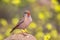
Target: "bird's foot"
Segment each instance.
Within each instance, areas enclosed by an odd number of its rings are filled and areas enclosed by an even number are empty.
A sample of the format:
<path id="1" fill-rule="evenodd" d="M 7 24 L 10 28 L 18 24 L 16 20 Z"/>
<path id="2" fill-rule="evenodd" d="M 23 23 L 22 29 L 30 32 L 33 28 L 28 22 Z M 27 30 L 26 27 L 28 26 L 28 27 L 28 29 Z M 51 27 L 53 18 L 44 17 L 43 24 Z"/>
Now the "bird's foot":
<path id="1" fill-rule="evenodd" d="M 29 34 L 27 30 L 25 29 L 20 31 L 22 31 L 21 35 L 22 33 L 24 36 L 28 36 L 26 35 Z"/>
<path id="2" fill-rule="evenodd" d="M 21 33 L 22 35 L 27 36 L 27 33 Z"/>

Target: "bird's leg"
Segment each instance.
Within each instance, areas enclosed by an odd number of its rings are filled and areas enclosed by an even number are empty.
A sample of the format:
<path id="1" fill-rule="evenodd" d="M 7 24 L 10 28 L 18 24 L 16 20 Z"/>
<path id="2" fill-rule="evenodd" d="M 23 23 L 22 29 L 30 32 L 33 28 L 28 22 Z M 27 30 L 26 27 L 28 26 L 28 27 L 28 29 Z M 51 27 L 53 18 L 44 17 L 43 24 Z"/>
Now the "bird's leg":
<path id="1" fill-rule="evenodd" d="M 28 29 L 25 29 L 25 33 L 29 34 L 30 33 L 26 30 Z"/>
<path id="2" fill-rule="evenodd" d="M 22 29 L 22 33 L 25 33 L 25 29 Z"/>
<path id="3" fill-rule="evenodd" d="M 27 30 L 25 29 L 21 29 L 22 33 L 20 34 L 24 34 L 22 35 L 27 36 Z"/>

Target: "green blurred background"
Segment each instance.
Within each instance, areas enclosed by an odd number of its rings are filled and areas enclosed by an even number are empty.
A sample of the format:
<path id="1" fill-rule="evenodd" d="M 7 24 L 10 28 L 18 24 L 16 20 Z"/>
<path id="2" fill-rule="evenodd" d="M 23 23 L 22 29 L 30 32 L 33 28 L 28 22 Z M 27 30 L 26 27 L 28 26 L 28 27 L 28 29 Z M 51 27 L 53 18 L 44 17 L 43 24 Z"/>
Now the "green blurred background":
<path id="1" fill-rule="evenodd" d="M 3 39 L 11 35 L 10 31 L 11 31 L 14 26 L 18 23 L 19 19 L 20 19 L 24 16 L 22 16 L 25 10 L 30 10 L 31 12 L 31 16 L 32 14 L 33 21 L 26 30 L 27 32 L 35 36 L 37 40 L 60 40 L 60 0 L 0 0 L 0 40 L 5 40 Z M 18 29 L 17 29 L 12 33 L 19 33 L 22 32 Z"/>

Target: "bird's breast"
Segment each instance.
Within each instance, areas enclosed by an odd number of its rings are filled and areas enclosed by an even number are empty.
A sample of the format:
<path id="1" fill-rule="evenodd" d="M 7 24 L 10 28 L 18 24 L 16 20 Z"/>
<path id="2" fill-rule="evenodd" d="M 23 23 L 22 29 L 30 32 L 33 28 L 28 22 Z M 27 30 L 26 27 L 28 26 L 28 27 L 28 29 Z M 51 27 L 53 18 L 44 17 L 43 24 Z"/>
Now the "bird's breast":
<path id="1" fill-rule="evenodd" d="M 28 25 L 32 22 L 32 19 L 28 18 L 25 20 L 25 24 Z"/>

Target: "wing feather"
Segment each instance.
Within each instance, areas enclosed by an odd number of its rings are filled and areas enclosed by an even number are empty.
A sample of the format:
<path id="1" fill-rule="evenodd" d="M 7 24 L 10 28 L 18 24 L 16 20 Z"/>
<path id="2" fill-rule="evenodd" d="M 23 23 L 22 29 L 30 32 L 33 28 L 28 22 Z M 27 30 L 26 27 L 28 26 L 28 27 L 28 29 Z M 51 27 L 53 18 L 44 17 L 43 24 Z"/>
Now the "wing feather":
<path id="1" fill-rule="evenodd" d="M 19 21 L 16 26 L 12 29 L 10 33 L 11 33 L 20 25 L 24 22 L 24 18 L 23 18 L 20 20 Z"/>

